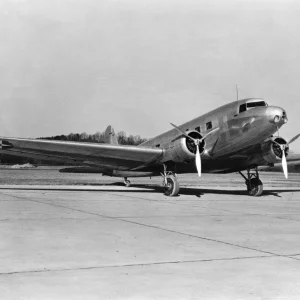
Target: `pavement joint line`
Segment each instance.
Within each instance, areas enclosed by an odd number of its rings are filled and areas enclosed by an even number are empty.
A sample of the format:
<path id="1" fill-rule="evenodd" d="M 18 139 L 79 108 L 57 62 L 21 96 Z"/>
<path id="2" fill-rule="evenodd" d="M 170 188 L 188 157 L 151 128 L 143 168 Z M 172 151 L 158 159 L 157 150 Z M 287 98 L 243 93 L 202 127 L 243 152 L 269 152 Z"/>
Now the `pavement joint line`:
<path id="1" fill-rule="evenodd" d="M 77 220 L 75 221 L 82 220 L 90 220 L 90 218 L 86 217 L 81 218 L 71 217 L 58 217 L 40 218 L 28 218 L 22 217 L 24 218 L 14 218 L 0 219 L 0 222 L 15 221 L 34 221 L 51 220 Z"/>
<path id="2" fill-rule="evenodd" d="M 300 259 L 300 258 L 291 256 L 286 256 L 289 258 L 299 261 Z"/>
<path id="3" fill-rule="evenodd" d="M 146 219 L 153 218 L 175 218 L 180 219 L 194 217 L 232 217 L 236 215 L 229 215 L 225 216 L 219 215 L 210 215 L 194 214 L 192 215 L 184 215 L 180 216 L 176 215 L 152 215 L 142 216 L 144 215 L 138 216 L 125 216 L 127 215 L 122 216 L 118 216 L 112 217 L 117 219 L 121 219 L 121 218 L 125 220 L 130 219 L 138 219 L 142 218 Z M 25 218 L 27 217 L 19 218 L 12 218 L 0 219 L 0 222 L 10 221 L 23 220 L 48 220 L 63 219 L 72 220 L 72 219 L 76 220 L 80 219 L 81 220 L 86 220 L 90 218 L 86 217 L 84 218 L 70 217 L 65 217 L 61 216 L 63 217 L 40 218 Z M 286 218 L 285 220 L 295 221 L 300 222 L 300 220 L 288 219 Z M 250 216 L 246 214 L 242 216 Z M 44 203 L 42 204 L 46 204 L 48 203 Z M 18 200 L 21 201 L 23 200 Z"/>
<path id="4" fill-rule="evenodd" d="M 76 209 L 60 205 L 45 202 L 31 199 L 23 198 L 13 195 L 9 195 L 12 197 L 20 198 L 26 200 L 24 201 L 29 201 L 48 205 L 67 209 L 83 213 L 101 217 L 106 218 L 111 220 L 115 220 L 149 228 L 157 229 L 163 231 L 181 235 L 198 239 L 217 243 L 225 245 L 239 248 L 253 251 L 266 254 L 288 258 L 296 260 L 300 260 L 299 259 L 292 257 L 284 255 L 282 255 L 272 252 L 254 248 L 231 243 L 215 239 L 204 237 L 199 236 L 182 232 L 156 226 L 142 223 L 128 220 L 122 218 L 118 218 L 110 216 L 103 215 L 96 213 L 84 211 L 85 210 Z"/>
<path id="5" fill-rule="evenodd" d="M 73 188 L 56 188 L 58 189 L 50 188 L 39 188 L 37 189 L 36 187 L 28 188 L 13 188 L 13 189 L 10 187 L 0 187 L 0 190 L 5 190 L 24 191 L 37 191 L 35 190 L 42 191 L 47 191 L 66 192 L 72 192 L 76 191 L 81 192 L 98 192 L 98 193 L 110 191 L 110 189 L 91 189 L 83 188 L 77 189 Z M 140 192 L 146 192 L 149 190 L 135 189 L 131 191 Z M 124 191 L 126 191 L 125 188 Z"/>
<path id="6" fill-rule="evenodd" d="M 218 211 L 223 211 L 233 213 L 238 213 L 244 216 L 252 216 L 267 217 L 273 219 L 278 219 L 287 220 L 291 221 L 300 222 L 300 220 L 287 218 L 279 216 L 273 216 L 269 214 L 262 214 L 247 212 L 249 213 L 243 213 L 242 211 L 236 210 L 222 209 L 218 208 L 214 208 L 206 206 L 203 206 L 204 208 L 213 210 Z M 300 215 L 295 213 L 294 213 L 293 215 Z"/>
<path id="7" fill-rule="evenodd" d="M 61 272 L 72 271 L 88 270 L 101 269 L 120 268 L 129 267 L 143 267 L 159 265 L 181 264 L 194 263 L 216 262 L 221 261 L 230 261 L 239 260 L 254 259 L 269 258 L 282 257 L 279 255 L 262 255 L 260 256 L 244 256 L 240 257 L 222 258 L 211 259 L 189 260 L 167 261 L 160 262 L 140 263 L 127 264 L 119 265 L 105 265 L 99 266 L 81 267 L 73 268 L 51 269 L 46 269 L 46 268 L 38 270 L 26 270 L 20 271 L 4 272 L 0 272 L 0 276 L 36 273 Z"/>
<path id="8" fill-rule="evenodd" d="M 120 197 L 125 197 L 133 199 L 149 201 L 150 202 L 155 202 L 167 204 L 178 204 L 177 200 L 172 201 L 170 200 L 166 200 L 160 201 L 162 200 L 156 200 L 146 199 L 141 197 L 137 197 L 125 195 L 122 195 L 114 193 L 109 193 L 110 195 L 114 195 Z"/>
<path id="9" fill-rule="evenodd" d="M 138 200 L 142 200 L 152 202 L 163 202 L 159 200 L 148 199 L 140 197 L 129 196 L 127 195 L 122 195 L 115 193 L 110 193 L 110 195 L 114 195 L 120 197 L 124 197 Z M 70 192 L 74 191 L 78 191 L 89 192 L 89 191 L 100 192 L 107 194 L 107 191 L 103 190 L 68 190 L 64 189 L 66 190 L 49 190 L 52 191 L 56 192 L 65 191 L 63 192 L 68 191 L 66 192 L 70 191 Z M 164 201 L 164 203 L 175 204 L 177 204 L 172 201 Z M 23 189 L 13 189 L 16 190 L 25 190 Z M 8 200 L 0 200 L 1 201 L 10 201 Z M 45 189 L 39 189 L 42 190 L 47 190 Z M 7 195 L 7 194 L 2 193 L 2 194 Z M 36 190 L 34 189 L 29 189 L 32 190 Z M 0 189 L 1 191 L 1 187 Z M 26 190 L 28 190 L 27 188 Z"/>
<path id="10" fill-rule="evenodd" d="M 153 200 L 140 197 L 129 196 L 127 195 L 122 195 L 115 193 L 110 193 L 110 195 L 114 195 L 120 197 L 133 198 L 131 199 L 143 200 L 151 202 L 161 202 L 163 201 L 157 200 Z M 172 202 L 170 201 L 164 201 L 164 203 L 167 203 L 172 204 Z"/>

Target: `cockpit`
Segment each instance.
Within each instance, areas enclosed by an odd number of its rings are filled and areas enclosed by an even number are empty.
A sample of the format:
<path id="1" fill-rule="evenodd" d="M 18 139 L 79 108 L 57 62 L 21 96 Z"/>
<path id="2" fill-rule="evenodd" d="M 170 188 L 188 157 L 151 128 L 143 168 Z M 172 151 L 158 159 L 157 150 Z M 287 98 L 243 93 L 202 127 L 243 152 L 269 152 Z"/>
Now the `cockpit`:
<path id="1" fill-rule="evenodd" d="M 253 101 L 253 100 L 251 101 L 240 105 L 239 112 L 240 113 L 241 113 L 250 109 L 257 107 L 264 107 L 269 105 L 264 101 L 262 100 Z"/>

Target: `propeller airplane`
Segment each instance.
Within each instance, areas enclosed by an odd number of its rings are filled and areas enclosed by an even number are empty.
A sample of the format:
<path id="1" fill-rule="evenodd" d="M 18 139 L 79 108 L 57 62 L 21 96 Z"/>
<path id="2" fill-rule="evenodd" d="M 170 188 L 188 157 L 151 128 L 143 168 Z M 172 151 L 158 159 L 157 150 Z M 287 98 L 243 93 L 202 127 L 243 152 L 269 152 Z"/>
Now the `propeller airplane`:
<path id="1" fill-rule="evenodd" d="M 131 184 L 127 177 L 141 177 L 162 176 L 165 196 L 175 196 L 179 194 L 179 183 L 176 174 L 189 173 L 198 173 L 199 178 L 203 173 L 225 173 L 238 172 L 245 180 L 249 196 L 260 196 L 263 191 L 263 185 L 259 177 L 258 166 L 271 166 L 281 161 L 284 175 L 288 178 L 287 160 L 290 144 L 300 137 L 299 133 L 288 142 L 279 135 L 279 129 L 288 122 L 287 116 L 284 109 L 276 106 L 270 106 L 261 98 L 247 98 L 227 104 L 179 126 L 170 123 L 174 128 L 137 146 L 131 146 L 119 145 L 112 127 L 108 126 L 105 133 L 106 144 L 66 142 L 62 141 L 0 137 L 0 153 L 52 161 L 62 162 L 82 168 L 96 170 L 104 175 L 119 177 L 124 177 L 124 183 L 127 187 Z M 300 160 L 300 158 L 293 155 L 293 159 Z M 246 176 L 241 171 L 247 171 Z M 279 136 L 274 136 L 277 132 Z"/>

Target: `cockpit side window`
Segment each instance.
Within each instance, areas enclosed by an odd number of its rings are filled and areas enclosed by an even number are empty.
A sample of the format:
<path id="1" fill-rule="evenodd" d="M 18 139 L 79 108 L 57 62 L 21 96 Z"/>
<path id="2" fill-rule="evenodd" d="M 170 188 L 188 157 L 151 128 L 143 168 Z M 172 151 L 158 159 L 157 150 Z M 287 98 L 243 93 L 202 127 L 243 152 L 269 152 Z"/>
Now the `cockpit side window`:
<path id="1" fill-rule="evenodd" d="M 240 105 L 239 113 L 241 113 L 247 110 L 247 107 L 245 102 L 244 104 Z"/>

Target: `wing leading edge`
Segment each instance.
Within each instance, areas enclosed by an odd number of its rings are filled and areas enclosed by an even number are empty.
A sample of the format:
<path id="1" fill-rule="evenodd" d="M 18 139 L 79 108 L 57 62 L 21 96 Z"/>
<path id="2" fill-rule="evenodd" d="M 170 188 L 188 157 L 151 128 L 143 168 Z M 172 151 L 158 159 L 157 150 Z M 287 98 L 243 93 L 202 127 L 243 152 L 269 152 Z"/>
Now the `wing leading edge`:
<path id="1" fill-rule="evenodd" d="M 163 150 L 159 148 L 155 148 L 138 146 L 129 146 L 109 144 L 83 143 L 31 139 L 11 138 L 0 137 L 0 153 L 48 160 L 69 163 L 73 165 L 78 165 L 95 166 L 119 170 L 129 170 L 155 161 L 163 154 Z"/>

